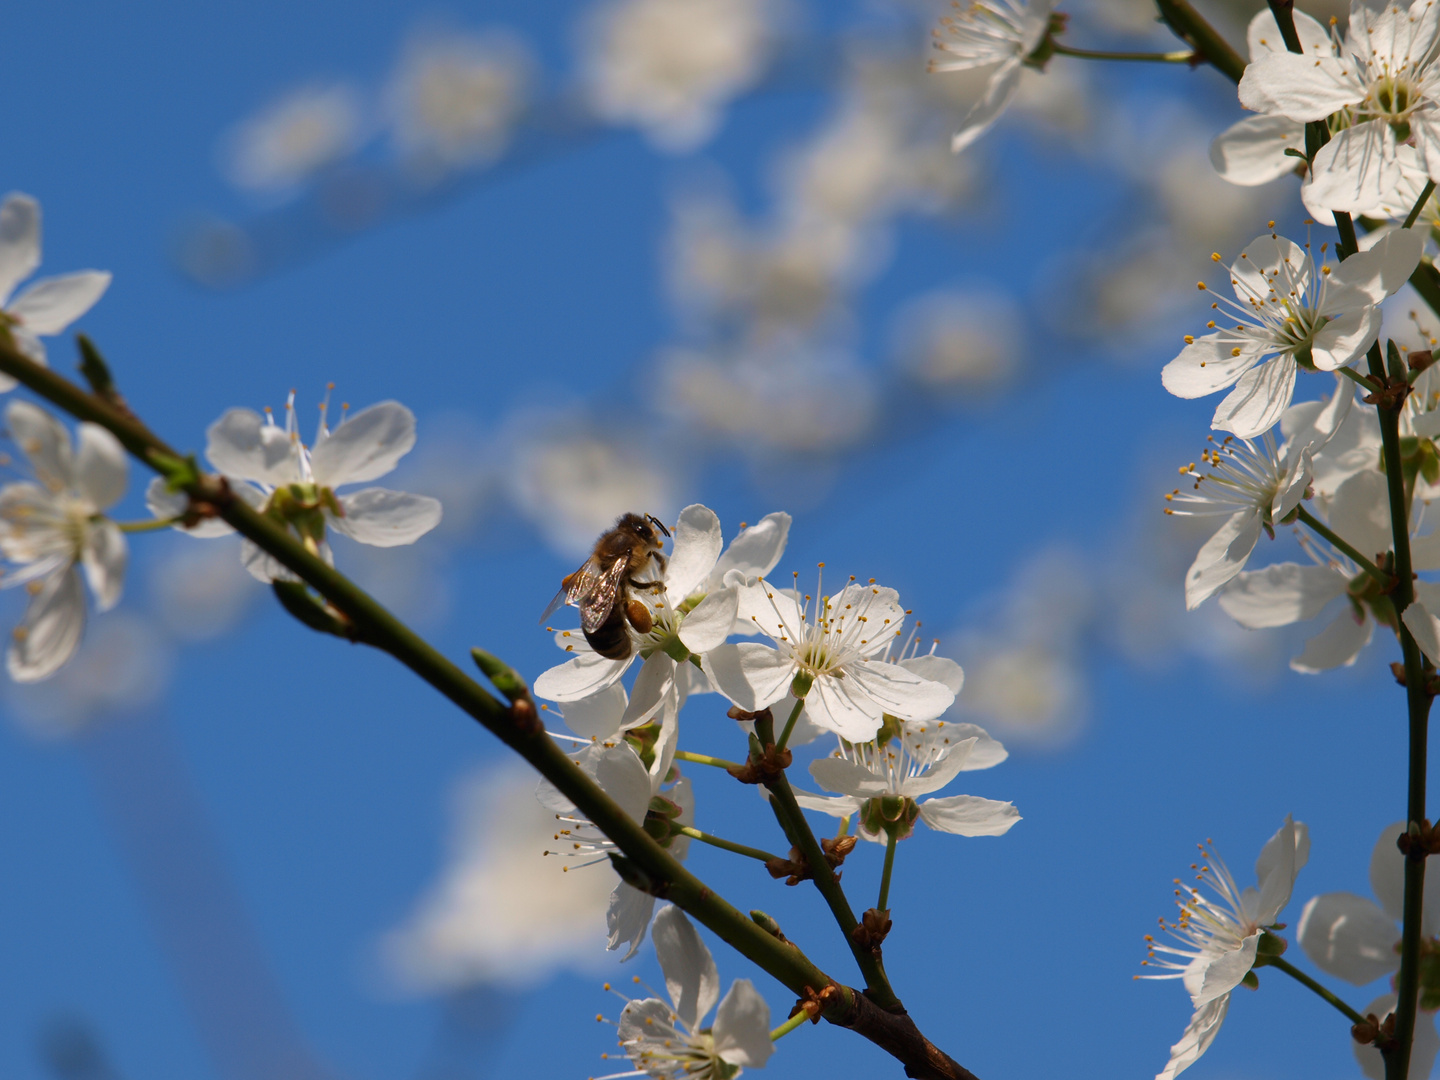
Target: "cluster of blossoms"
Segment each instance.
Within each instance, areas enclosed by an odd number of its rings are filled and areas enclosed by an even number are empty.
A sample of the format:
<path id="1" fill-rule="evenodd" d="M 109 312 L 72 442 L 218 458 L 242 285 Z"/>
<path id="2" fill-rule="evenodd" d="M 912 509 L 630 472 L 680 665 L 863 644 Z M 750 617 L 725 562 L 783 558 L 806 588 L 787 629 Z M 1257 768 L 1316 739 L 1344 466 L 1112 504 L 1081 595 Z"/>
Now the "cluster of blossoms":
<path id="1" fill-rule="evenodd" d="M 571 656 L 536 679 L 534 692 L 554 703 L 581 746 L 571 758 L 678 859 L 686 856 L 695 809 L 690 787 L 676 766 L 680 712 L 691 696 L 718 692 L 745 726 L 772 706 L 787 719 L 780 743 L 794 747 L 829 734 L 837 743 L 831 755 L 811 762 L 810 773 L 831 795 L 795 792 L 800 806 L 854 821 L 859 837 L 891 845 L 911 835 L 916 819 L 936 830 L 964 836 L 1001 836 L 1020 818 L 1013 804 L 967 794 L 918 800 L 943 788 L 962 771 L 990 768 L 1006 759 L 1006 749 L 979 727 L 942 719 L 962 687 L 963 671 L 952 660 L 920 651 L 895 590 L 851 579 L 827 597 L 822 577 L 814 595 L 773 585 L 767 577 L 782 557 L 791 519 L 783 513 L 770 514 L 725 545 L 718 516 L 706 506 L 692 505 L 680 512 L 669 557 L 655 557 L 615 603 L 645 605 L 645 618 L 623 624 L 628 646 L 619 659 L 599 654 L 581 631 L 555 631 L 556 644 Z M 763 1055 L 729 1056 L 725 1041 L 744 1042 L 730 1025 L 764 1007 L 747 983 L 740 982 L 726 999 L 713 1030 L 696 1031 L 695 1021 L 709 1006 L 691 1012 L 672 984 L 673 1009 L 656 1000 L 628 1004 L 620 1023 L 622 1044 L 637 1069 L 654 1077 L 735 1075 L 712 1065 L 716 1055 L 731 1065 L 763 1065 Z M 615 847 L 547 782 L 541 782 L 538 798 L 557 815 L 557 853 L 600 862 Z M 608 915 L 609 947 L 636 954 L 650 921 L 655 899 L 621 881 L 612 894 Z M 654 935 L 663 966 L 668 963 L 662 921 L 684 922 L 677 910 L 656 915 Z M 638 662 L 639 670 L 628 692 L 620 677 Z"/>
<path id="2" fill-rule="evenodd" d="M 6 430 L 30 467 L 26 478 L 0 486 L 0 553 L 10 565 L 0 577 L 0 588 L 24 585 L 31 599 L 7 651 L 7 672 L 19 682 L 47 678 L 72 657 L 81 640 L 87 611 L 81 572 L 102 612 L 120 600 L 128 555 L 125 531 L 152 528 L 153 523 L 118 524 L 104 514 L 123 497 L 128 479 L 126 451 L 108 430 L 90 422 L 79 423 L 75 440 L 53 416 L 30 402 L 12 399 L 5 408 Z M 411 543 L 440 523 L 441 506 L 432 498 L 375 487 L 337 496 L 335 488 L 376 479 L 390 472 L 415 443 L 415 416 L 398 402 L 383 402 L 352 415 L 331 430 L 324 405 L 313 448 L 301 443 L 290 394 L 284 427 L 247 409 L 231 409 L 208 429 L 207 459 L 239 498 L 285 524 L 316 554 L 331 562 L 327 529 L 381 548 Z M 58 334 L 88 310 L 108 287 L 110 274 L 91 270 L 37 281 L 12 299 L 14 289 L 40 262 L 40 210 L 34 198 L 11 193 L 0 206 L 0 336 L 39 364 L 47 359 L 40 337 Z M 157 478 L 147 490 L 147 504 L 157 518 L 195 536 L 214 537 L 233 531 L 222 520 L 192 513 L 188 498 Z M 294 576 L 247 539 L 241 558 L 252 576 L 267 582 Z M 14 389 L 15 380 L 0 375 L 0 391 Z"/>

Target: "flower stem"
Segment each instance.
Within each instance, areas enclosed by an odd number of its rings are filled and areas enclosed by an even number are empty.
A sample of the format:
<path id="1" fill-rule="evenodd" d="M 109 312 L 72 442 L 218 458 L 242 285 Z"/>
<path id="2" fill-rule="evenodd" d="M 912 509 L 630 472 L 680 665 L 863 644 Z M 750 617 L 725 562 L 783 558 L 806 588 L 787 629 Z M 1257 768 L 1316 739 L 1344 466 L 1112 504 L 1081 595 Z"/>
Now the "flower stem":
<path id="1" fill-rule="evenodd" d="M 1331 991 L 1315 980 L 1280 957 L 1266 957 L 1266 966 L 1273 966 L 1286 973 L 1329 1003 L 1342 1013 L 1354 1024 L 1363 1023 L 1365 1018 Z"/>
<path id="2" fill-rule="evenodd" d="M 1298 519 L 1324 538 L 1354 561 L 1366 573 L 1387 587 L 1394 582 L 1393 576 L 1384 572 L 1374 562 L 1360 554 L 1354 547 L 1340 537 L 1321 521 L 1313 516 L 1303 506 L 1298 508 Z"/>
<path id="3" fill-rule="evenodd" d="M 1336 369 L 1336 372 L 1349 379 L 1364 389 L 1372 393 L 1379 389 L 1370 379 L 1351 368 L 1346 365 Z"/>
<path id="4" fill-rule="evenodd" d="M 770 1033 L 771 1041 L 777 1041 L 784 1036 L 802 1026 L 810 1017 L 804 1009 L 799 1009 L 794 1015 Z"/>
<path id="5" fill-rule="evenodd" d="M 1195 9 L 1187 0 L 1154 0 L 1161 18 L 1177 36 L 1194 47 L 1197 59 L 1208 63 L 1237 84 L 1243 75 L 1246 63 L 1240 55 Z"/>
<path id="6" fill-rule="evenodd" d="M 795 798 L 783 770 L 769 786 L 772 809 L 791 844 L 800 850 L 810 867 L 814 883 L 829 907 L 866 981 L 865 995 L 883 1009 L 901 1008 L 900 1001 L 891 987 L 880 959 L 867 947 L 862 946 L 855 938 L 854 932 L 859 924 L 837 878 Z M 756 734 L 762 746 L 773 741 L 773 718 L 766 712 L 756 717 Z"/>
<path id="7" fill-rule="evenodd" d="M 804 698 L 798 698 L 792 710 L 783 729 L 780 737 L 776 745 L 777 750 L 784 750 L 792 733 L 799 716 L 804 706 Z"/>
<path id="8" fill-rule="evenodd" d="M 721 838 L 689 826 L 683 826 L 679 828 L 680 834 L 725 850 L 764 862 L 775 860 L 779 858 L 771 853 Z"/>
<path id="9" fill-rule="evenodd" d="M 674 754 L 674 759 L 723 769 L 742 768 L 743 766 L 739 763 L 716 757 L 697 753 L 677 750 Z"/>
<path id="10" fill-rule="evenodd" d="M 1052 40 L 1050 44 L 1051 50 L 1054 54 L 1094 60 L 1143 61 L 1166 63 L 1190 63 L 1202 58 L 1193 50 L 1183 50 L 1163 53 L 1092 50 L 1067 46 Z"/>
<path id="11" fill-rule="evenodd" d="M 184 520 L 184 515 L 178 515 L 173 517 L 132 522 L 114 522 L 122 533 L 140 533 L 160 530 L 172 527 Z"/>
<path id="12" fill-rule="evenodd" d="M 898 835 L 897 830 L 892 829 L 887 832 L 887 843 L 878 898 L 876 906 L 879 911 L 888 911 L 888 897 L 890 886 Z"/>
<path id="13" fill-rule="evenodd" d="M 1428 180 L 1420 195 L 1408 215 L 1403 225 L 1407 229 L 1413 226 L 1424 206 L 1434 192 L 1436 187 L 1435 180 Z"/>

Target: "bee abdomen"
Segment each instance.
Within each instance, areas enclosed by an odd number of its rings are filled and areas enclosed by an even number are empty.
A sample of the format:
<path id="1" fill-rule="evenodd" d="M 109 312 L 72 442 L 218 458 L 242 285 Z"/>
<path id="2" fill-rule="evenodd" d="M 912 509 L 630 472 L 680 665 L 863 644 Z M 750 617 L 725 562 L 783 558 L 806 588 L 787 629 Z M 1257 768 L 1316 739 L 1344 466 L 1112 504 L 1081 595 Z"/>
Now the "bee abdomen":
<path id="1" fill-rule="evenodd" d="M 592 648 L 601 656 L 614 660 L 622 660 L 628 658 L 632 651 L 632 643 L 626 627 L 625 604 L 616 603 L 600 626 L 595 631 L 585 631 L 584 636 Z"/>

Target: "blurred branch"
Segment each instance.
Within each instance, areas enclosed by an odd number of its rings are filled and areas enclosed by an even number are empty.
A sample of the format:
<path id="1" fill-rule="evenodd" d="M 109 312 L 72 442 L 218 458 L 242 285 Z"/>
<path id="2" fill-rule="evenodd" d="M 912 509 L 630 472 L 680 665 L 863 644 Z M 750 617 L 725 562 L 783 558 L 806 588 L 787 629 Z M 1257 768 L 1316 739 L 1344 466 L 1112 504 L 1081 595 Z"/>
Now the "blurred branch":
<path id="1" fill-rule="evenodd" d="M 8 339 L 0 339 L 0 369 L 72 416 L 108 428 L 129 452 L 190 497 L 192 504 L 212 512 L 296 574 L 355 626 L 362 640 L 400 661 L 535 767 L 624 853 L 623 863 L 642 876 L 649 892 L 676 904 L 803 999 L 815 1001 L 828 1022 L 850 1028 L 886 1050 L 905 1066 L 906 1075 L 923 1080 L 975 1080 L 974 1076 L 927 1041 L 892 994 L 881 1005 L 855 989 L 837 985 L 790 942 L 781 942 L 716 894 L 663 848 L 568 757 L 546 730 L 528 696 L 516 695 L 508 707 L 480 686 L 356 584 L 310 552 L 285 526 L 234 497 L 224 477 L 201 472 L 193 456 L 183 457 L 134 416 L 20 353 Z"/>
<path id="2" fill-rule="evenodd" d="M 1208 63 L 1238 84 L 1243 75 L 1246 63 L 1240 55 L 1195 9 L 1187 0 L 1155 0 L 1161 18 L 1174 33 L 1196 50 L 1198 60 Z"/>

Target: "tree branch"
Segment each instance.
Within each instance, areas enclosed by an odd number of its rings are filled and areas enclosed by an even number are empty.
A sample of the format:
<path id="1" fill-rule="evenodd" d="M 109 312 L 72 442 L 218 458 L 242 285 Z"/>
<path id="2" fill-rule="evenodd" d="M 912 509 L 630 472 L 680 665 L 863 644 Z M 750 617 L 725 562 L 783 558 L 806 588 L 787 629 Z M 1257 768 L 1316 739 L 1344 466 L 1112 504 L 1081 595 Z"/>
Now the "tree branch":
<path id="1" fill-rule="evenodd" d="M 17 352 L 7 335 L 0 335 L 0 369 L 72 416 L 107 428 L 134 457 L 175 482 L 195 503 L 213 508 L 217 515 L 301 578 L 358 628 L 355 638 L 393 656 L 529 762 L 625 853 L 625 858 L 647 878 L 650 891 L 675 903 L 797 995 L 823 998 L 823 1014 L 830 1023 L 851 1029 L 883 1048 L 903 1064 L 907 1075 L 920 1080 L 975 1080 L 974 1076 L 928 1042 L 902 1010 L 887 1012 L 852 988 L 838 986 L 794 945 L 770 934 L 715 893 L 656 842 L 552 741 L 528 696 L 494 679 L 512 701 L 504 705 L 354 583 L 310 552 L 286 527 L 235 497 L 224 478 L 187 467 L 188 461 L 129 412 Z"/>

